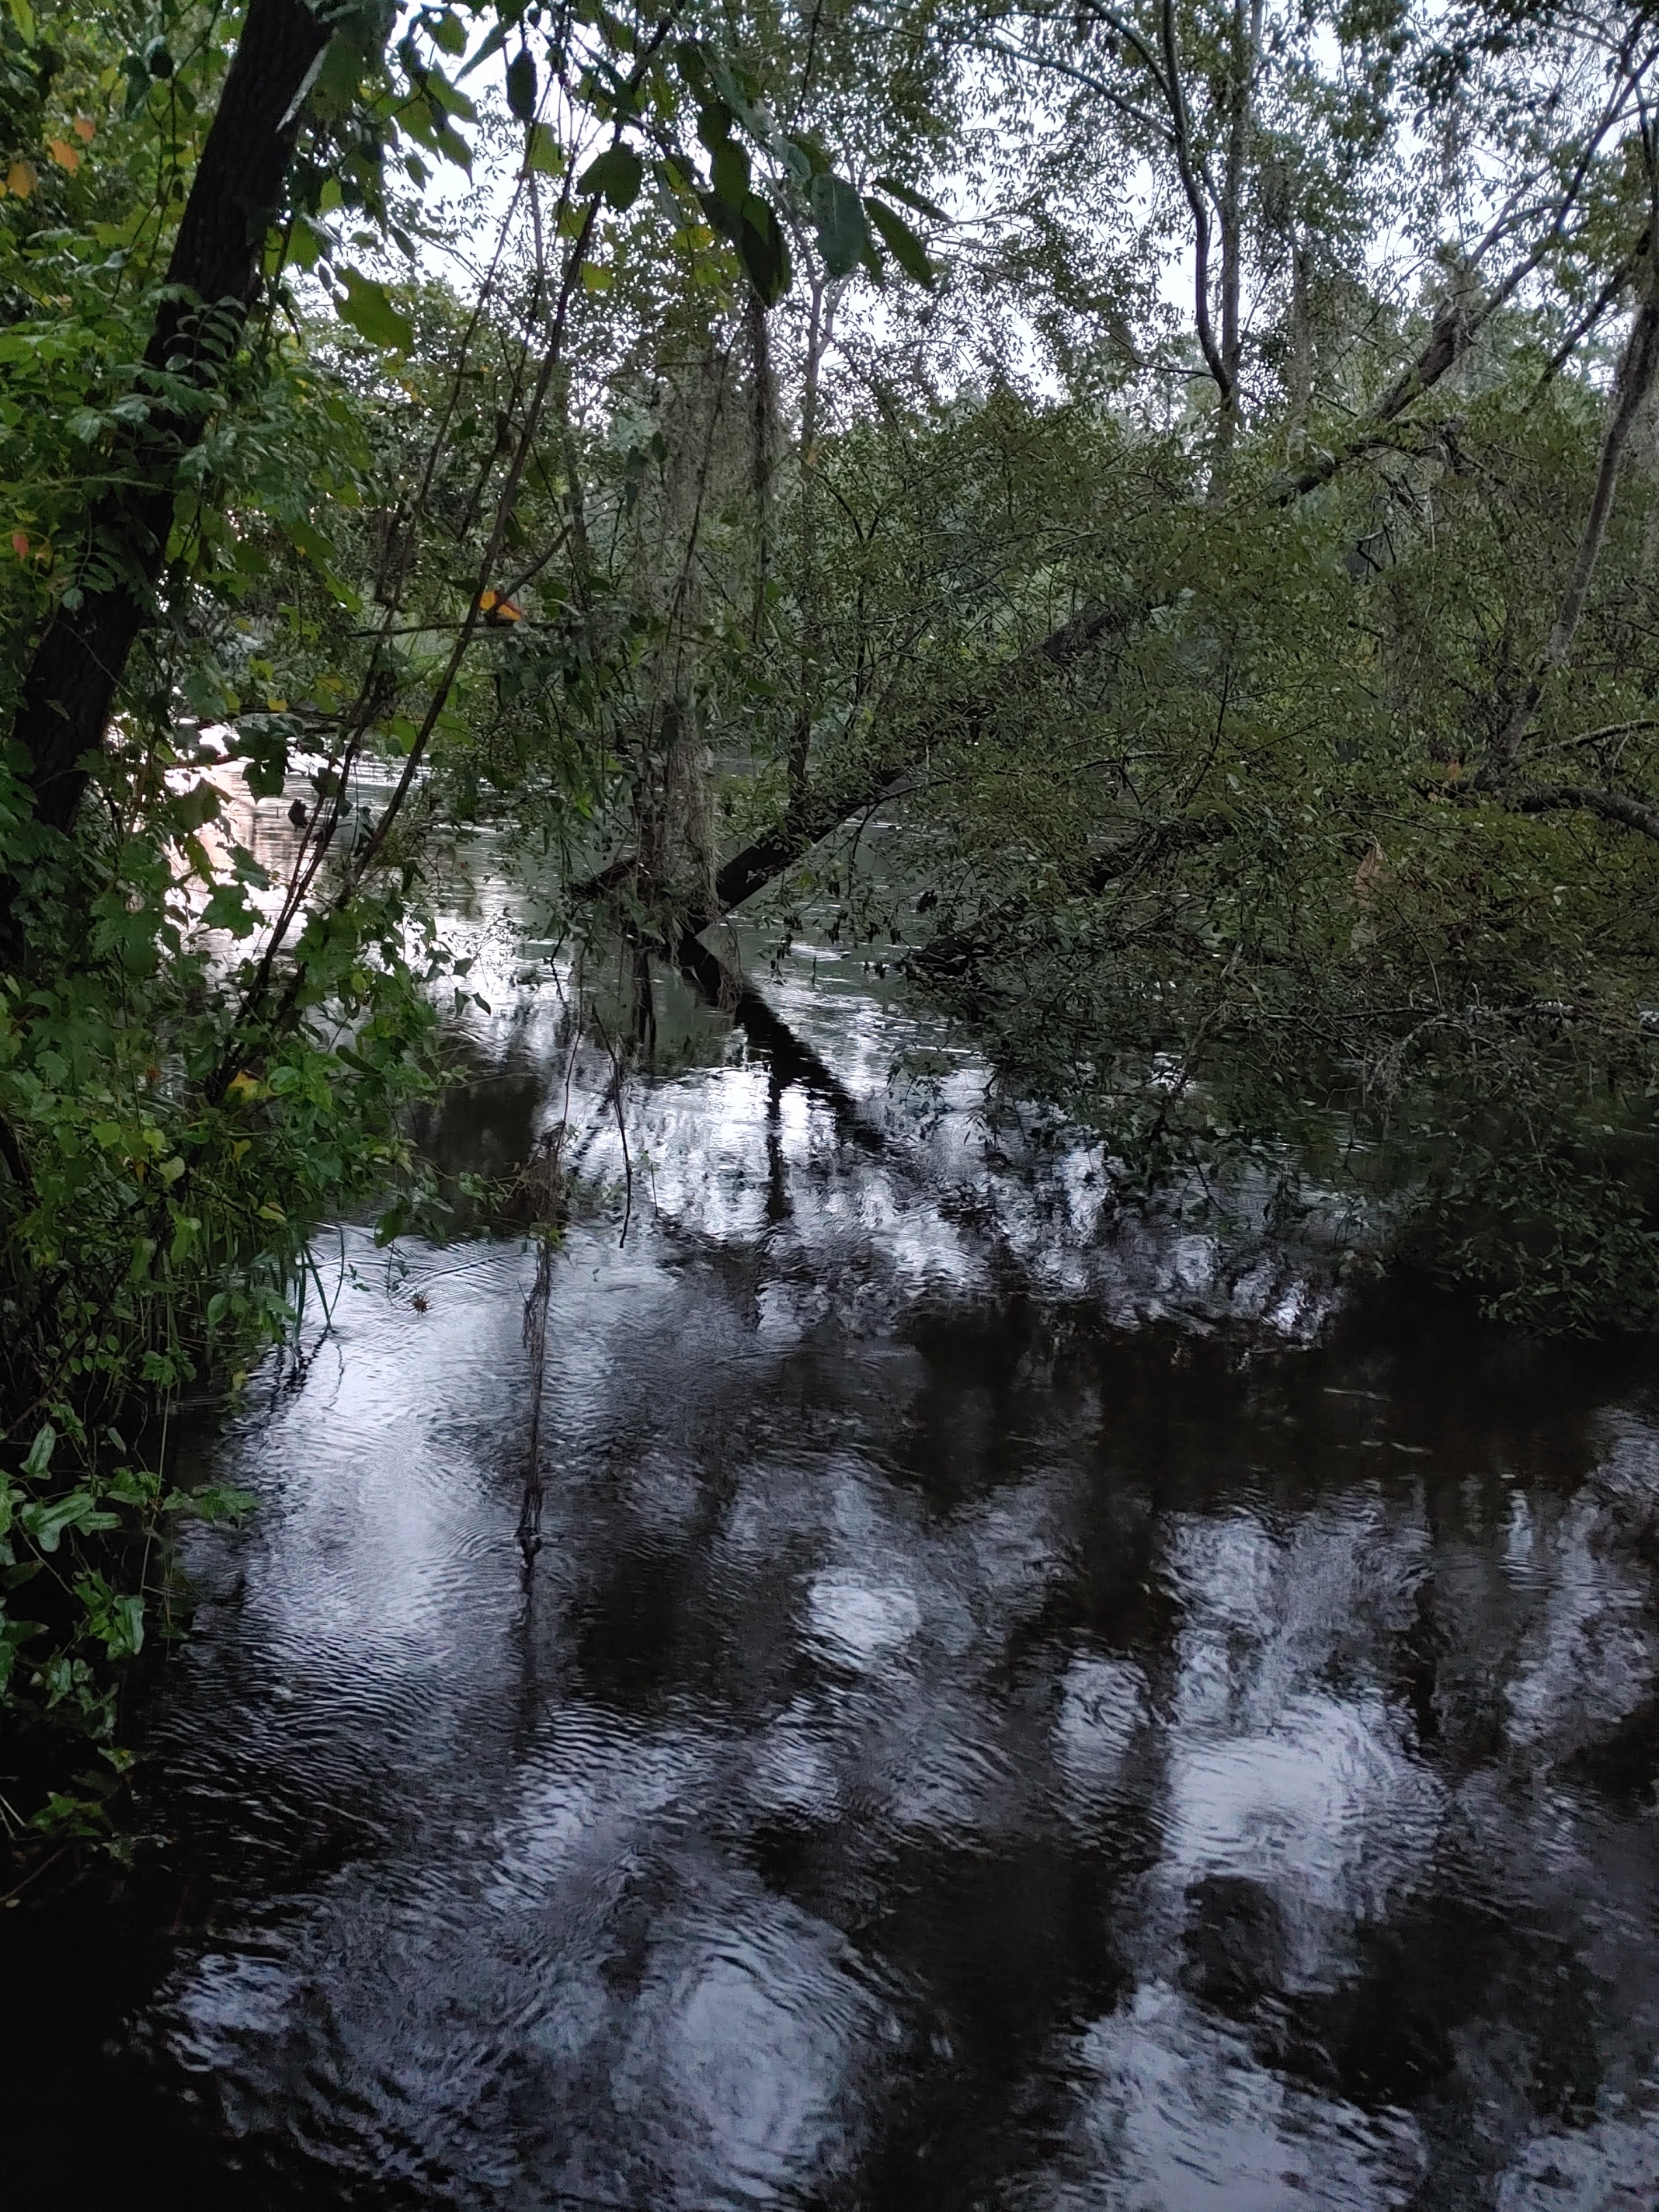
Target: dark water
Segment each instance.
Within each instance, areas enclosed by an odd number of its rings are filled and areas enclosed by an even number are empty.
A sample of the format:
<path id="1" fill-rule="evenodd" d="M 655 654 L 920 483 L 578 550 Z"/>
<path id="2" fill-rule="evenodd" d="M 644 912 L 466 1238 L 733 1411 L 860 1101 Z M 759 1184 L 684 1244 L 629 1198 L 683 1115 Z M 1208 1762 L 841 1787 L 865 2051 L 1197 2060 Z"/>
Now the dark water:
<path id="1" fill-rule="evenodd" d="M 301 1370 L 268 1375 L 197 1460 L 260 1496 L 247 1528 L 198 1544 L 199 1633 L 156 1693 L 143 1802 L 164 1844 L 115 1902 L 4 1917 L 5 2165 L 21 2203 L 620 2208 L 643 2212 L 783 2205 L 893 2212 L 1364 2212 L 1384 2206 L 1565 2212 L 1659 2204 L 1659 1411 L 1641 1358 L 1531 1347 L 1399 1303 L 1336 1310 L 1310 1257 L 1103 1212 L 1098 1164 L 1065 1158 L 1030 1174 L 975 1128 L 969 1064 L 891 1076 L 913 1033 L 854 981 L 812 992 L 808 952 L 774 994 L 833 1058 L 844 1088 L 705 1029 L 628 1109 L 633 1223 L 620 1249 L 622 1152 L 591 1052 L 570 1069 L 572 1147 L 603 1191 L 559 1265 L 549 1325 L 545 1543 L 526 1589 L 514 1543 L 528 1419 L 520 1313 L 532 1260 L 485 1243 L 409 1250 L 403 1273 L 350 1233 L 333 1328 Z M 557 994 L 506 982 L 472 1041 L 481 1074 L 434 1135 L 449 1158 L 507 1162 L 566 1104 Z"/>

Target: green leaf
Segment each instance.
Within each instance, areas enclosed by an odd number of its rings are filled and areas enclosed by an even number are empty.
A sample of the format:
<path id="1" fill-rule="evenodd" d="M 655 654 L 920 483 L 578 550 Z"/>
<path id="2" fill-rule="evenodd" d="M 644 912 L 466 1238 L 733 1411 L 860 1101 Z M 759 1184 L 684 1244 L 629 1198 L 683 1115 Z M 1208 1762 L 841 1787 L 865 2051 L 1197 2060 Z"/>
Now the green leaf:
<path id="1" fill-rule="evenodd" d="M 707 97 L 709 82 L 709 66 L 707 53 L 700 42 L 694 39 L 679 41 L 674 51 L 674 57 L 684 82 L 695 97 L 701 99 Z"/>
<path id="2" fill-rule="evenodd" d="M 315 266 L 318 261 L 331 252 L 333 243 L 325 229 L 311 217 L 301 214 L 296 218 L 290 234 L 289 252 L 291 260 L 301 268 L 308 270 Z"/>
<path id="3" fill-rule="evenodd" d="M 498 22 L 491 30 L 477 51 L 456 74 L 457 82 L 504 48 L 508 34 L 508 26 Z"/>
<path id="4" fill-rule="evenodd" d="M 241 884 L 221 884 L 216 886 L 204 908 L 201 921 L 206 928 L 226 930 L 240 940 L 252 934 L 258 924 L 258 916 L 251 908 Z"/>
<path id="5" fill-rule="evenodd" d="M 116 1593 L 102 1574 L 92 1573 L 78 1578 L 73 1587 L 85 1610 L 88 1632 L 103 1643 L 109 1658 L 136 1656 L 143 1648 L 144 1632 L 144 1606 L 142 1595 Z"/>
<path id="6" fill-rule="evenodd" d="M 9 13 L 26 44 L 33 46 L 37 36 L 35 20 L 28 0 L 9 0 Z"/>
<path id="7" fill-rule="evenodd" d="M 579 180 L 579 191 L 586 195 L 602 194 L 610 204 L 622 212 L 630 207 L 637 196 L 643 177 L 643 166 L 639 155 L 625 144 L 618 143 L 607 149 L 592 164 Z"/>
<path id="8" fill-rule="evenodd" d="M 714 192 L 731 209 L 734 216 L 739 215 L 750 192 L 750 166 L 747 152 L 735 142 L 726 138 L 714 149 L 709 163 Z"/>
<path id="9" fill-rule="evenodd" d="M 808 185 L 814 176 L 831 171 L 833 165 L 829 156 L 819 143 L 805 133 L 797 133 L 782 143 L 782 157 L 791 174 L 804 186 Z"/>
<path id="10" fill-rule="evenodd" d="M 435 110 L 465 121 L 477 121 L 477 110 L 470 97 L 461 93 L 444 77 L 441 72 L 434 69 L 423 72 L 422 87 L 428 100 Z"/>
<path id="11" fill-rule="evenodd" d="M 931 286 L 936 273 L 921 240 L 896 213 L 875 198 L 866 196 L 863 205 L 868 219 L 905 272 L 922 286 Z"/>
<path id="12" fill-rule="evenodd" d="M 307 96 L 306 106 L 313 116 L 328 122 L 348 114 L 356 104 L 362 80 L 379 55 L 372 56 L 364 40 L 340 27 L 330 42 Z"/>
<path id="13" fill-rule="evenodd" d="M 407 1231 L 410 1220 L 410 1209 L 406 1201 L 399 1200 L 381 1215 L 374 1225 L 374 1240 L 376 1247 L 384 1247 L 394 1242 Z"/>
<path id="14" fill-rule="evenodd" d="M 566 158 L 564 149 L 546 123 L 536 122 L 531 125 L 527 137 L 526 159 L 526 167 L 539 173 L 556 177 L 563 173 Z"/>
<path id="15" fill-rule="evenodd" d="M 283 793 L 288 771 L 288 744 L 283 731 L 261 725 L 244 726 L 239 731 L 239 748 L 246 757 L 243 775 L 250 793 L 255 797 L 278 797 Z"/>
<path id="16" fill-rule="evenodd" d="M 29 1826 L 49 1835 L 100 1836 L 108 1832 L 108 1815 L 94 1799 L 77 1797 L 59 1790 L 49 1793 L 46 1804 L 30 1817 Z M 59 1662 L 52 1662 L 44 1671 L 49 1690 L 48 1705 L 56 1703 L 67 1694 L 70 1685 L 67 1674 L 60 1679 Z"/>
<path id="17" fill-rule="evenodd" d="M 344 581 L 337 570 L 335 550 L 329 540 L 302 518 L 291 517 L 285 520 L 283 526 L 292 542 L 316 569 L 331 596 L 350 611 L 356 611 L 362 605 L 360 595 Z"/>
<path id="18" fill-rule="evenodd" d="M 465 52 L 466 30 L 453 9 L 446 8 L 438 12 L 428 11 L 422 17 L 422 26 L 441 50 L 453 58 Z"/>
<path id="19" fill-rule="evenodd" d="M 522 47 L 508 64 L 505 74 L 508 106 L 513 114 L 520 121 L 528 124 L 533 121 L 537 102 L 537 75 L 534 62 L 527 48 Z"/>
<path id="20" fill-rule="evenodd" d="M 920 213 L 939 222 L 949 223 L 951 220 L 946 210 L 891 176 L 882 175 L 872 179 L 875 188 L 900 200 Z"/>
<path id="21" fill-rule="evenodd" d="M 337 303 L 340 315 L 371 343 L 389 349 L 407 350 L 414 340 L 413 322 L 395 306 L 382 284 L 350 268 L 343 273 L 348 292 L 344 300 Z"/>
<path id="22" fill-rule="evenodd" d="M 55 1553 L 64 1534 L 72 1529 L 91 1534 L 118 1526 L 118 1516 L 98 1510 L 90 1493 L 82 1490 L 50 1502 L 25 1506 L 18 1516 L 19 1523 L 41 1552 Z"/>
<path id="23" fill-rule="evenodd" d="M 222 796 L 211 782 L 204 778 L 189 789 L 176 795 L 168 811 L 173 823 L 180 832 L 194 832 L 219 814 L 222 804 Z"/>
<path id="24" fill-rule="evenodd" d="M 827 172 L 814 177 L 811 190 L 811 207 L 820 252 L 827 273 L 834 278 L 848 276 L 866 256 L 870 242 L 863 204 L 854 185 L 837 175 Z"/>
<path id="25" fill-rule="evenodd" d="M 18 1645 L 45 1632 L 45 1623 L 29 1620 L 15 1620 L 0 1625 L 0 1692 L 3 1692 L 10 1678 L 17 1655 Z"/>
<path id="26" fill-rule="evenodd" d="M 712 100 L 700 110 L 696 129 L 699 140 L 712 154 L 728 140 L 733 118 L 731 111 L 721 100 Z"/>
<path id="27" fill-rule="evenodd" d="M 57 1440 L 57 1433 L 51 1423 L 46 1423 L 37 1431 L 22 1465 L 21 1472 L 27 1480 L 39 1480 L 47 1473 Z"/>
<path id="28" fill-rule="evenodd" d="M 743 203 L 735 242 L 750 280 L 764 307 L 775 305 L 790 286 L 792 271 L 786 235 L 771 205 L 752 193 Z"/>
<path id="29" fill-rule="evenodd" d="M 331 543 L 307 520 L 300 517 L 291 517 L 283 523 L 285 532 L 297 549 L 319 568 L 330 569 L 335 563 L 335 551 Z"/>
<path id="30" fill-rule="evenodd" d="M 252 1512 L 258 1503 L 256 1493 L 228 1486 L 210 1485 L 187 1494 L 174 1492 L 168 1502 L 177 1511 L 190 1512 L 206 1521 L 240 1521 Z"/>

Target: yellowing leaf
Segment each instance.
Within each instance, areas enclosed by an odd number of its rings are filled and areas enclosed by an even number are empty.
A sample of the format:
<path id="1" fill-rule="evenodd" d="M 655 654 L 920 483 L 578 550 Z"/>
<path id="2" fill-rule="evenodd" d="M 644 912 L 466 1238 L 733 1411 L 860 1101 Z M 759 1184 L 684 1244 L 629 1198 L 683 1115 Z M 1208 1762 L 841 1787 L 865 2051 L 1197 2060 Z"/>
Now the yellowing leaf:
<path id="1" fill-rule="evenodd" d="M 26 199 L 33 192 L 38 182 L 38 174 L 32 164 L 20 158 L 10 162 L 6 177 L 6 189 L 15 196 Z"/>
<path id="2" fill-rule="evenodd" d="M 20 562 L 27 560 L 30 548 L 30 541 L 27 534 L 20 530 L 13 533 L 10 540 L 12 547 Z"/>
<path id="3" fill-rule="evenodd" d="M 75 117 L 71 128 L 82 144 L 90 145 L 95 135 L 96 126 L 92 118 L 83 113 Z"/>
<path id="4" fill-rule="evenodd" d="M 47 149 L 54 161 L 60 167 L 71 174 L 77 171 L 81 161 L 79 150 L 66 140 L 60 138 L 54 138 L 48 141 Z"/>
<path id="5" fill-rule="evenodd" d="M 227 1087 L 227 1096 L 241 1097 L 256 1094 L 260 1087 L 257 1079 L 246 1071 L 240 1071 L 232 1078 Z"/>

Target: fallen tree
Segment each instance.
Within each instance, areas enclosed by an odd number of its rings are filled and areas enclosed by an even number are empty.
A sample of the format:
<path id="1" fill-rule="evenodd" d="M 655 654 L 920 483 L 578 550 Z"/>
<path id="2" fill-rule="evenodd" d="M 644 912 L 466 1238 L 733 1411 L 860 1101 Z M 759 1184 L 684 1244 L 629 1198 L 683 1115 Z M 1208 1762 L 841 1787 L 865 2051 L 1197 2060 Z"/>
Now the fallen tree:
<path id="1" fill-rule="evenodd" d="M 797 799 L 777 820 L 720 865 L 714 878 L 714 906 L 697 925 L 704 929 L 785 876 L 826 837 L 896 796 L 912 783 L 926 757 L 932 732 L 947 716 L 929 718 L 928 725 L 844 781 Z M 1266 489 L 1267 507 L 1287 507 L 1328 485 L 1344 468 L 1390 444 L 1395 428 L 1413 404 L 1435 387 L 1467 351 L 1475 335 L 1536 267 L 1559 233 L 1559 222 L 1478 307 L 1462 296 L 1441 307 L 1418 355 L 1363 416 L 1350 439 L 1312 461 L 1288 483 L 1278 479 Z M 1012 682 L 1024 671 L 1065 671 L 1078 665 L 1125 619 L 1122 605 L 1092 601 L 1014 658 L 1006 672 Z M 566 899 L 577 906 L 612 896 L 628 886 L 641 890 L 640 855 L 630 849 L 566 888 Z M 963 705 L 955 719 L 970 726 L 994 711 L 981 696 Z M 1143 621 L 1155 603 L 1146 599 L 1136 609 Z M 1164 837 L 1172 824 L 1147 825 Z"/>

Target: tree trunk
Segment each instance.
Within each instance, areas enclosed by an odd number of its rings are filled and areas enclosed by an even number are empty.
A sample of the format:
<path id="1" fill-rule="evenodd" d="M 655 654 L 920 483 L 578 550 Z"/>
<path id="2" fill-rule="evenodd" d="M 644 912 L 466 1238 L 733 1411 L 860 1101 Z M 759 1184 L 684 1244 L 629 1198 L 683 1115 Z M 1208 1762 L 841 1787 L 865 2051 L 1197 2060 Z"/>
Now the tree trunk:
<path id="1" fill-rule="evenodd" d="M 1311 406 L 1314 379 L 1314 351 L 1310 290 L 1311 253 L 1307 243 L 1292 228 L 1290 238 L 1290 262 L 1291 286 L 1290 356 L 1285 380 L 1290 408 L 1289 427 L 1293 442 L 1305 434 Z"/>
<path id="2" fill-rule="evenodd" d="M 921 746 L 906 744 L 861 773 L 854 781 L 812 795 L 720 867 L 714 878 L 714 908 L 699 926 L 704 926 L 739 905 L 775 879 L 847 820 L 877 805 L 900 790 L 915 772 L 921 757 Z M 1016 677 L 1022 661 L 1038 659 L 1058 669 L 1066 669 L 1084 659 L 1107 631 L 1123 623 L 1122 605 L 1102 604 L 1088 606 L 1008 665 L 1005 684 Z M 627 851 L 594 873 L 569 886 L 565 896 L 574 902 L 586 902 L 618 890 L 639 872 L 639 853 Z M 963 710 L 970 718 L 995 710 L 980 701 Z"/>
<path id="3" fill-rule="evenodd" d="M 1217 427 L 1217 456 L 1211 484 L 1212 499 L 1224 493 L 1234 443 L 1240 422 L 1239 388 L 1243 359 L 1242 295 L 1244 191 L 1251 149 L 1255 80 L 1260 45 L 1262 0 L 1235 0 L 1232 29 L 1231 112 L 1219 216 L 1220 276 L 1220 353 L 1224 375 Z"/>
<path id="4" fill-rule="evenodd" d="M 800 501 L 801 622 L 799 693 L 787 759 L 787 801 L 791 817 L 804 816 L 808 805 L 808 769 L 823 645 L 819 599 L 816 494 L 817 448 L 822 362 L 831 338 L 837 296 L 836 289 L 829 280 L 813 278 L 809 321 L 799 433 L 799 494 Z"/>
<path id="5" fill-rule="evenodd" d="M 1512 771 L 1549 680 L 1567 659 L 1581 618 L 1612 512 L 1625 448 L 1632 428 L 1659 372 L 1659 302 L 1653 295 L 1654 272 L 1649 269 L 1618 372 L 1613 412 L 1604 435 L 1595 489 L 1564 600 L 1532 678 L 1508 715 L 1476 780 L 1482 789 L 1501 786 Z"/>
<path id="6" fill-rule="evenodd" d="M 769 325 L 765 301 L 750 288 L 745 305 L 750 376 L 751 489 L 753 501 L 756 559 L 750 635 L 757 647 L 763 637 L 771 571 L 771 481 L 775 460 L 776 392 L 771 351 Z"/>
<path id="7" fill-rule="evenodd" d="M 138 633 L 155 618 L 155 588 L 165 562 L 180 458 L 201 440 L 211 407 L 214 384 L 234 355 L 260 280 L 265 236 L 293 155 L 301 95 L 331 33 L 300 0 L 252 0 L 181 222 L 139 385 L 156 394 L 148 421 L 114 458 L 111 473 L 124 480 L 99 500 L 90 514 L 86 543 L 101 582 L 87 584 L 77 608 L 59 607 L 34 649 L 24 681 L 12 732 L 27 756 L 38 818 L 59 831 L 69 828 L 87 779 L 87 758 L 100 750 L 127 659 Z M 200 404 L 160 399 L 162 377 L 193 386 Z"/>

